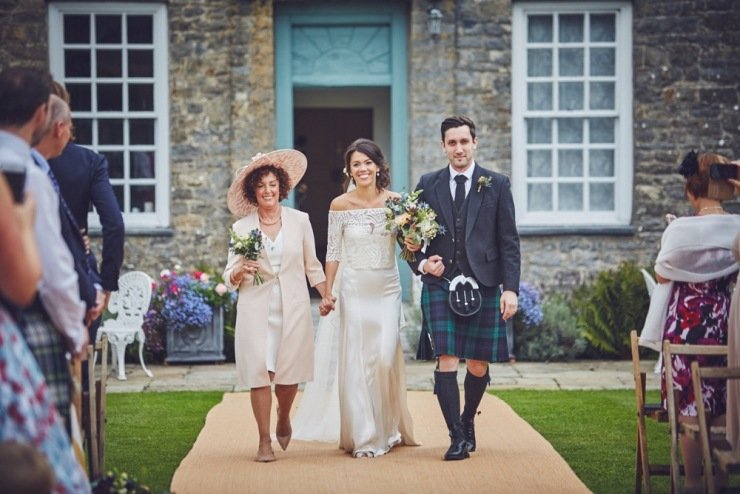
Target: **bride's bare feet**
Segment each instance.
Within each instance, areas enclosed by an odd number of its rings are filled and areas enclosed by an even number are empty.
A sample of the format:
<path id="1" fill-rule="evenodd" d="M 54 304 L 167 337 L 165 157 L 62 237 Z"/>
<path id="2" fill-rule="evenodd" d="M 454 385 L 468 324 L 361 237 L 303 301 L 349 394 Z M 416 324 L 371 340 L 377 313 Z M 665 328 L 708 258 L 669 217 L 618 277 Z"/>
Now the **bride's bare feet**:
<path id="1" fill-rule="evenodd" d="M 272 462 L 276 460 L 271 444 L 271 439 L 267 438 L 266 440 L 260 439 L 259 447 L 255 461 L 260 462 Z"/>

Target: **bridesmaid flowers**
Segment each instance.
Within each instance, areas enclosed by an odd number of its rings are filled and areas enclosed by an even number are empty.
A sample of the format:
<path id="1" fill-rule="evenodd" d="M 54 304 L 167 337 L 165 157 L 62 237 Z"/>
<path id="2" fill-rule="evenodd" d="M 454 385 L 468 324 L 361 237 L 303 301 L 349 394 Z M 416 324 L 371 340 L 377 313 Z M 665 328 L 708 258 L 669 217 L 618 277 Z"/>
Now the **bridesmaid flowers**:
<path id="1" fill-rule="evenodd" d="M 257 260 L 260 254 L 264 249 L 264 245 L 261 231 L 256 227 L 246 236 L 242 236 L 238 234 L 232 229 L 229 230 L 230 236 L 230 248 L 235 254 L 244 256 L 247 260 Z M 263 279 L 259 271 L 255 271 L 253 285 L 259 285 L 263 283 Z"/>
<path id="2" fill-rule="evenodd" d="M 411 193 L 402 193 L 400 197 L 387 199 L 385 203 L 386 211 L 386 229 L 394 233 L 403 239 L 410 238 L 416 243 L 426 243 L 435 238 L 438 233 L 444 233 L 442 227 L 436 222 L 436 214 L 429 205 L 417 199 L 423 190 L 419 189 Z M 416 261 L 416 255 L 403 246 L 401 253 L 401 259 L 408 261 Z"/>

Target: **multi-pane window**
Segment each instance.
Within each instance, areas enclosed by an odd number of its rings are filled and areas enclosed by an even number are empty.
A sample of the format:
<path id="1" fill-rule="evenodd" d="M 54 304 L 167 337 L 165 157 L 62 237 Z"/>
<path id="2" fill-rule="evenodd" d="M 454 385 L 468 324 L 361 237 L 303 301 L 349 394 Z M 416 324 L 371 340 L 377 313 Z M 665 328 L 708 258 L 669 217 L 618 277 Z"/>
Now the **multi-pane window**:
<path id="1" fill-rule="evenodd" d="M 523 225 L 627 224 L 630 220 L 632 168 L 631 119 L 631 17 L 629 3 L 570 3 L 556 2 L 536 3 L 524 2 L 515 5 L 513 27 L 513 178 L 518 218 Z"/>
<path id="2" fill-rule="evenodd" d="M 110 179 L 128 226 L 166 226 L 168 219 L 168 146 L 167 56 L 166 11 L 163 5 L 146 4 L 64 3 L 52 3 L 49 12 L 51 65 L 54 78 L 63 83 L 70 95 L 76 142 L 104 154 L 108 158 Z"/>

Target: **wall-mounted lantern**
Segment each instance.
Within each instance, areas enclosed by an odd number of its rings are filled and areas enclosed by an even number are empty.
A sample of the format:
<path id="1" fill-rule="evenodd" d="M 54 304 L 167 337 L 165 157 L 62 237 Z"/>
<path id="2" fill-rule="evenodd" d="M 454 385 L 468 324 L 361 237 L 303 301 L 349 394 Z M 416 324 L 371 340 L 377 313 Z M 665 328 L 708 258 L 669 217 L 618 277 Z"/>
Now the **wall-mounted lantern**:
<path id="1" fill-rule="evenodd" d="M 443 15 L 440 9 L 434 7 L 429 9 L 427 13 L 428 15 L 428 31 L 431 36 L 436 39 L 440 36 L 441 32 L 441 27 Z"/>

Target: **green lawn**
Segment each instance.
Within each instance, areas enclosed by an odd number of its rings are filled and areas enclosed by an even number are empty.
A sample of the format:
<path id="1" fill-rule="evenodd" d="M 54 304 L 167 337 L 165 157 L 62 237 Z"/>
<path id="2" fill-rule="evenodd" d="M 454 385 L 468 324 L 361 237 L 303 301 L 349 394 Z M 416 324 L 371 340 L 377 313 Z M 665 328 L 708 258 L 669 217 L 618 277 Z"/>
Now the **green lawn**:
<path id="1" fill-rule="evenodd" d="M 634 393 L 630 390 L 606 391 L 574 391 L 498 390 L 492 393 L 505 401 L 552 444 L 589 488 L 596 493 L 625 493 L 634 491 L 635 433 Z M 107 398 L 106 468 L 114 467 L 133 475 L 157 493 L 166 491 L 176 468 L 189 450 L 203 425 L 207 411 L 221 400 L 221 392 L 174 392 L 158 393 L 109 394 Z M 669 437 L 667 425 L 647 421 L 652 451 L 660 452 L 655 459 L 667 463 Z M 668 493 L 667 477 L 656 477 L 653 483 L 657 494 Z M 648 401 L 657 401 L 657 392 L 648 394 Z"/>
<path id="2" fill-rule="evenodd" d="M 135 477 L 144 485 L 148 485 L 153 493 L 167 492 L 174 472 L 191 447 L 204 424 L 207 412 L 221 400 L 223 392 L 169 392 L 165 393 L 145 393 L 107 394 L 106 465 L 108 470 L 114 467 Z"/>
<path id="3" fill-rule="evenodd" d="M 634 475 L 636 432 L 636 420 L 634 390 L 578 391 L 497 390 L 492 393 L 506 402 L 526 421 L 548 440 L 589 488 L 597 494 L 634 492 Z M 647 420 L 650 461 L 668 464 L 670 438 L 668 424 Z M 660 494 L 669 492 L 668 476 L 652 477 L 653 493 Z M 657 402 L 659 398 L 658 392 L 648 392 L 647 402 Z"/>

